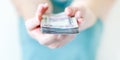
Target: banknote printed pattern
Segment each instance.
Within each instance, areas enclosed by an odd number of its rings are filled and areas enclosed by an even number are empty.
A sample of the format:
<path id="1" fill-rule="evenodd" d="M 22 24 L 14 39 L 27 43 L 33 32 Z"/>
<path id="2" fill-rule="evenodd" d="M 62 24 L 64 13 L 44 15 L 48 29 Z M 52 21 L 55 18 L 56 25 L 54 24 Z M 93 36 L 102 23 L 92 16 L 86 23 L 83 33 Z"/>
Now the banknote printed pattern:
<path id="1" fill-rule="evenodd" d="M 41 29 L 42 33 L 51 34 L 75 34 L 79 33 L 79 30 L 76 18 L 67 16 L 65 13 L 59 13 L 59 14 L 45 15 L 44 15 L 42 20 L 41 23 Z"/>

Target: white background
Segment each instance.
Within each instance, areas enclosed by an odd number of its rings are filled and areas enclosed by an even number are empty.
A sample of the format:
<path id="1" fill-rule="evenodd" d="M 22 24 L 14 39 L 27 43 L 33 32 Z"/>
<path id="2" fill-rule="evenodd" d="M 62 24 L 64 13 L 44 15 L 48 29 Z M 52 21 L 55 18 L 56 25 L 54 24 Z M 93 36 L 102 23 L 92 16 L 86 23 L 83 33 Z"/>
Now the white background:
<path id="1" fill-rule="evenodd" d="M 20 51 L 21 52 L 19 39 L 18 32 L 18 17 L 16 12 L 14 8 L 10 2 L 9 0 L 0 0 L 0 60 L 21 60 L 21 55 Z M 115 4 L 113 8 L 110 13 L 110 14 L 107 19 L 107 22 L 105 24 L 105 28 L 103 37 L 100 45 L 99 52 L 97 54 L 97 59 L 95 60 L 120 60 L 120 0 L 118 0 Z"/>
<path id="2" fill-rule="evenodd" d="M 108 17 L 106 22 L 105 23 L 105 28 L 104 33 L 101 44 L 101 47 L 99 48 L 98 57 L 97 59 L 100 60 L 120 60 L 120 0 L 117 0 Z"/>
<path id="3" fill-rule="evenodd" d="M 0 0 L 0 60 L 21 60 L 21 56 L 20 51 L 21 51 L 18 38 L 18 25 L 17 22 L 18 24 L 17 19 L 17 13 L 16 15 L 15 10 L 11 4 L 9 0 Z"/>

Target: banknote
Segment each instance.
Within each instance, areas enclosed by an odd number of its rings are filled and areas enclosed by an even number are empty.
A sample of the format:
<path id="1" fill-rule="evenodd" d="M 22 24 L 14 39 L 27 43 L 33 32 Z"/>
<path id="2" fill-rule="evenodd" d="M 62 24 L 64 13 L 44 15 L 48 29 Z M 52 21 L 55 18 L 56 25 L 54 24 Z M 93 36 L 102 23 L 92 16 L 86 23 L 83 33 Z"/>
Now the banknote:
<path id="1" fill-rule="evenodd" d="M 79 33 L 78 26 L 76 19 L 77 18 L 67 16 L 65 13 L 60 13 L 58 14 L 47 15 L 43 16 L 43 18 L 41 24 L 41 29 L 42 33 L 53 34 L 75 34 Z"/>

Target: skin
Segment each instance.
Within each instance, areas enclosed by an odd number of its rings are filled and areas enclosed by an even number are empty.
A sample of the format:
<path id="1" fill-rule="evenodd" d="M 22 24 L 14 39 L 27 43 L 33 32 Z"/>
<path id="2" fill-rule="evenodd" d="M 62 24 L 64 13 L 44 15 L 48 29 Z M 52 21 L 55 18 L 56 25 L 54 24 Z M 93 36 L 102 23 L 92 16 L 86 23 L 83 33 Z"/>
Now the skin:
<path id="1" fill-rule="evenodd" d="M 75 34 L 69 35 L 53 34 L 43 34 L 40 30 L 40 23 L 42 19 L 42 16 L 46 13 L 52 13 L 52 5 L 50 1 L 48 0 L 35 0 L 37 1 L 31 0 L 12 0 L 16 7 L 20 13 L 20 15 L 22 15 L 25 19 L 25 23 L 27 30 L 29 34 L 30 35 L 41 44 L 46 46 L 50 48 L 56 48 L 61 47 L 68 43 L 69 42 L 76 36 Z M 64 12 L 67 13 L 65 14 L 71 17 L 76 17 L 76 18 L 78 22 L 80 32 L 81 31 L 86 29 L 90 27 L 96 22 L 98 16 L 99 17 L 103 19 L 104 17 L 102 16 L 106 15 L 113 3 L 115 1 L 113 0 L 83 0 L 85 1 L 79 0 L 74 0 L 71 4 L 70 6 L 66 7 Z"/>

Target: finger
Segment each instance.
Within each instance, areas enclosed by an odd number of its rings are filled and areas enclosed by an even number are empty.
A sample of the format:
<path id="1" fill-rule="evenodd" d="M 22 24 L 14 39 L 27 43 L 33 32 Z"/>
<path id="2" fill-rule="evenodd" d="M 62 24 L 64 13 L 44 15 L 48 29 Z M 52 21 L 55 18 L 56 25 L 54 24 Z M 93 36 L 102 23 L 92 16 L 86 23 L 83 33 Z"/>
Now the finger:
<path id="1" fill-rule="evenodd" d="M 26 26 L 28 30 L 32 30 L 38 26 L 40 26 L 40 21 L 42 19 L 42 14 L 45 12 L 45 10 L 47 10 L 47 4 L 40 4 L 37 10 L 37 8 L 36 17 L 32 19 L 30 19 L 26 21 Z M 37 18 L 36 18 L 37 17 Z"/>
<path id="2" fill-rule="evenodd" d="M 48 46 L 48 45 L 52 44 L 57 41 L 57 35 L 51 34 L 41 34 L 35 33 L 39 35 L 35 36 L 39 39 L 37 39 L 40 44 Z"/>
<path id="3" fill-rule="evenodd" d="M 40 27 L 36 27 L 36 28 L 32 30 L 28 30 L 28 32 L 32 38 L 33 38 L 39 42 L 39 43 L 43 45 L 47 45 L 51 44 L 55 41 L 57 40 L 57 35 L 53 34 L 44 34 L 40 31 Z M 30 20 L 29 19 L 29 21 L 30 21 Z"/>
<path id="4" fill-rule="evenodd" d="M 75 14 L 75 18 L 76 18 L 79 25 L 82 23 L 84 19 L 83 20 L 84 17 L 81 11 L 77 11 Z"/>
<path id="5" fill-rule="evenodd" d="M 73 11 L 72 10 L 70 7 L 66 7 L 68 8 L 65 8 L 65 12 L 68 16 L 72 16 Z"/>
<path id="6" fill-rule="evenodd" d="M 44 45 L 48 46 L 47 45 L 51 44 L 56 41 L 57 41 L 57 36 L 59 35 L 51 34 L 42 34 L 44 33 L 40 32 L 40 28 L 38 28 L 30 32 L 33 38 L 35 38 L 40 44 Z"/>
<path id="7" fill-rule="evenodd" d="M 59 48 L 61 45 L 61 43 L 60 43 L 63 39 L 64 37 L 65 39 L 66 35 L 62 35 L 60 33 L 57 37 L 56 41 L 55 41 L 51 44 L 48 45 L 48 47 L 52 49 Z"/>
<path id="8" fill-rule="evenodd" d="M 60 47 L 60 43 L 58 42 L 56 42 L 47 46 L 52 49 L 59 48 Z"/>
<path id="9" fill-rule="evenodd" d="M 36 18 L 31 18 L 33 19 L 30 19 L 26 21 L 25 22 L 25 23 L 27 30 L 31 31 L 32 30 L 40 25 L 40 24 L 39 20 L 36 20 Z"/>
<path id="10" fill-rule="evenodd" d="M 62 34 L 61 39 L 59 43 L 60 44 L 59 47 L 61 47 L 68 43 L 68 42 L 72 41 L 75 36 L 75 34 L 70 34 L 72 35 L 63 35 Z"/>
<path id="11" fill-rule="evenodd" d="M 65 12 L 67 15 L 72 17 L 76 15 L 75 14 L 78 9 L 76 8 L 71 7 L 67 7 L 65 10 Z"/>
<path id="12" fill-rule="evenodd" d="M 36 15 L 39 21 L 40 20 L 42 19 L 42 15 L 45 13 L 48 8 L 48 4 L 46 3 L 44 4 L 40 4 L 37 10 Z"/>
<path id="13" fill-rule="evenodd" d="M 47 46 L 52 49 L 59 48 L 61 45 L 61 43 L 64 37 L 65 39 L 66 35 L 58 35 L 57 40 L 53 43 Z"/>
<path id="14" fill-rule="evenodd" d="M 53 49 L 62 47 L 63 46 L 72 40 L 75 36 L 74 34 L 72 35 L 62 35 L 58 37 L 59 40 L 48 46 L 48 47 Z"/>

